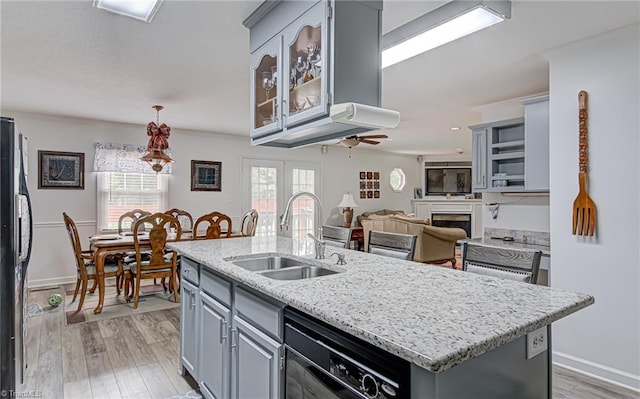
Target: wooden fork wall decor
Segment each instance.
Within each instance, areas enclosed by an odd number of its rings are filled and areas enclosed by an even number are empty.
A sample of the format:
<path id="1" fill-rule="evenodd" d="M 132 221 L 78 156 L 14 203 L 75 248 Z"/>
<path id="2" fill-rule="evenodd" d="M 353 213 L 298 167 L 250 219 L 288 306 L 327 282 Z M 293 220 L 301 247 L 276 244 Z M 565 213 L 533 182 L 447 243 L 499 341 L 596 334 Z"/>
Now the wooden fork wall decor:
<path id="1" fill-rule="evenodd" d="M 587 91 L 580 91 L 578 95 L 579 111 L 579 192 L 573 204 L 573 212 L 572 235 L 593 236 L 595 232 L 596 214 L 596 208 L 595 204 L 588 194 L 586 186 L 587 178 L 588 155 L 587 138 L 588 129 L 587 124 L 588 115 L 587 108 Z"/>

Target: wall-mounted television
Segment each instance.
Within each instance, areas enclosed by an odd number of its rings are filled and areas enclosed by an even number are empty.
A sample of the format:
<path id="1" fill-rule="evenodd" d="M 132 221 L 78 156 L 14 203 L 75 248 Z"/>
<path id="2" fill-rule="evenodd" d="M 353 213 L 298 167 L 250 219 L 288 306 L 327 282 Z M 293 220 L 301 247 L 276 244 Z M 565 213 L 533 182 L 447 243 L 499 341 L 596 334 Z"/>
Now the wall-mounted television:
<path id="1" fill-rule="evenodd" d="M 463 167 L 425 167 L 425 184 L 424 195 L 444 195 L 448 194 L 455 195 L 463 195 L 472 193 L 471 183 L 472 177 L 471 168 Z"/>

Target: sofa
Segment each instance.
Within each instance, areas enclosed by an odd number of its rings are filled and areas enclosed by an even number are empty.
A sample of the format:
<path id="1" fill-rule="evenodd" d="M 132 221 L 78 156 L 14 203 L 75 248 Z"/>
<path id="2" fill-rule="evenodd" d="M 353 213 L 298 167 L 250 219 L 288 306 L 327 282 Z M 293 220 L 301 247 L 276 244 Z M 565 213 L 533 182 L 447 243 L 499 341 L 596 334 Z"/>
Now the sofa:
<path id="1" fill-rule="evenodd" d="M 381 210 L 364 212 L 356 217 L 357 221 L 357 226 L 363 228 L 362 221 L 370 218 L 374 218 L 378 216 L 404 215 L 406 215 L 403 210 L 397 210 L 383 209 Z"/>
<path id="2" fill-rule="evenodd" d="M 429 220 L 421 219 L 399 215 L 376 215 L 362 220 L 362 224 L 364 232 L 364 247 L 366 252 L 368 249 L 368 238 L 370 230 L 397 233 L 417 235 L 416 245 L 413 260 L 419 262 L 440 264 L 439 263 L 451 262 L 454 267 L 456 263 L 455 250 L 456 242 L 467 238 L 465 230 L 458 228 L 439 227 L 431 226 Z"/>

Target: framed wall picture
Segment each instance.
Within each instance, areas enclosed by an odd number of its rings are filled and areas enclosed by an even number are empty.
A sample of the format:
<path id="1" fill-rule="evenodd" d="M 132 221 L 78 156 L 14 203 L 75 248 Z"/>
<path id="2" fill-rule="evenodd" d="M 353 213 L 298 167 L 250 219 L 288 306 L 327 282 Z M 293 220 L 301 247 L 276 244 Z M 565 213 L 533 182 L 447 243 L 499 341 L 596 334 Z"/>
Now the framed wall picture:
<path id="1" fill-rule="evenodd" d="M 221 162 L 213 161 L 209 161 L 191 160 L 191 191 L 221 191 Z"/>
<path id="2" fill-rule="evenodd" d="M 370 180 L 373 178 L 373 172 L 369 172 L 371 171 L 367 172 L 366 173 L 366 178 Z"/>
<path id="3" fill-rule="evenodd" d="M 369 190 L 368 192 L 367 190 L 367 198 L 369 199 L 373 198 L 373 191 Z"/>
<path id="4" fill-rule="evenodd" d="M 84 189 L 84 153 L 49 151 L 44 151 L 40 150 L 38 153 L 38 189 Z"/>
<path id="5" fill-rule="evenodd" d="M 366 199 L 366 191 L 364 190 L 360 190 L 360 199 Z"/>
<path id="6" fill-rule="evenodd" d="M 379 180 L 380 176 L 379 172 L 373 172 L 373 179 L 375 180 Z"/>
<path id="7" fill-rule="evenodd" d="M 380 198 L 380 192 L 381 191 L 378 190 L 374 191 L 374 198 Z"/>
<path id="8" fill-rule="evenodd" d="M 362 180 L 366 178 L 366 173 L 364 171 L 360 171 L 359 174 L 360 179 Z"/>

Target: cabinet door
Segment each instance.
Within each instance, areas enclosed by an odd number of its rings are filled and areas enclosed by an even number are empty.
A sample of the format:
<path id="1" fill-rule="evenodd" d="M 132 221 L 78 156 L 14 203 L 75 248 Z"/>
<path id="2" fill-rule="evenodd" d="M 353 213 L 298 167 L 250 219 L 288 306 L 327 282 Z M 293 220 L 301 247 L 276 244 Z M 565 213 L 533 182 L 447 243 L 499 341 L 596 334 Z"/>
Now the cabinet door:
<path id="1" fill-rule="evenodd" d="M 181 303 L 180 338 L 181 336 L 180 344 L 181 362 L 184 369 L 190 373 L 194 379 L 198 379 L 198 367 L 197 345 L 198 319 L 197 314 L 198 288 L 187 281 L 183 279 L 181 283 Z"/>
<path id="2" fill-rule="evenodd" d="M 286 117 L 286 127 L 293 127 L 307 121 L 328 115 L 329 105 L 329 86 L 330 52 L 328 38 L 328 2 L 319 2 L 291 24 L 283 33 L 284 49 L 283 76 L 287 76 L 288 90 L 285 90 L 283 106 Z"/>
<path id="3" fill-rule="evenodd" d="M 525 106 L 525 190 L 549 190 L 549 101 L 546 99 L 540 101 L 528 103 Z"/>
<path id="4" fill-rule="evenodd" d="M 198 346 L 199 350 L 199 386 L 204 397 L 210 399 L 220 399 L 229 397 L 230 348 L 228 338 L 230 311 L 227 307 L 210 297 L 206 293 L 200 292 L 199 312 L 200 318 L 200 326 Z"/>
<path id="5" fill-rule="evenodd" d="M 472 131 L 472 148 L 473 152 L 472 157 L 472 189 L 475 191 L 483 190 L 487 188 L 487 129 L 481 129 Z"/>
<path id="6" fill-rule="evenodd" d="M 234 335 L 232 346 L 232 399 L 258 398 L 280 399 L 281 384 L 282 362 L 281 358 L 282 344 L 275 341 L 236 315 L 233 320 L 234 326 Z"/>
<path id="7" fill-rule="evenodd" d="M 277 35 L 254 52 L 251 56 L 251 119 L 251 137 L 256 138 L 277 132 L 282 130 L 282 111 L 280 104 L 282 97 L 282 76 L 281 72 L 282 58 L 282 35 Z"/>

